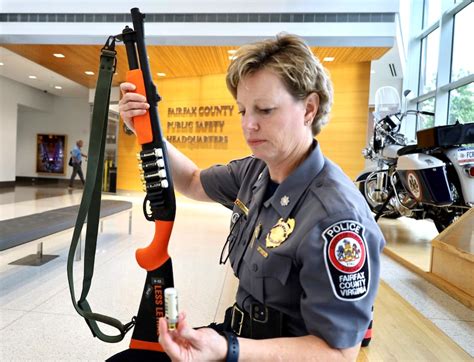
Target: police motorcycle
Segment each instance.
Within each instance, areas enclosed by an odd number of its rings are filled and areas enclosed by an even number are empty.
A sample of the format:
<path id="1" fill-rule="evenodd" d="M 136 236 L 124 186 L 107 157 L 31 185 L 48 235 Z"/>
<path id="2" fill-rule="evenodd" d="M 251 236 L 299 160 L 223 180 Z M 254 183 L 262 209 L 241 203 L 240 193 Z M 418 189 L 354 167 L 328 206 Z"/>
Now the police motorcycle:
<path id="1" fill-rule="evenodd" d="M 410 110 L 401 113 L 400 98 L 396 89 L 392 87 L 382 87 L 376 91 L 373 136 L 368 146 L 361 151 L 366 159 L 372 161 L 372 165 L 363 171 L 355 180 L 372 211 L 376 214 L 376 221 L 381 217 L 396 218 L 403 216 L 415 219 L 432 219 L 440 233 L 474 205 L 474 123 L 449 125 L 420 130 L 417 134 L 417 143 L 408 145 L 406 137 L 400 130 L 402 122 L 410 115 L 419 117 L 435 115 L 431 112 Z M 404 97 L 408 95 L 411 91 L 405 90 Z"/>

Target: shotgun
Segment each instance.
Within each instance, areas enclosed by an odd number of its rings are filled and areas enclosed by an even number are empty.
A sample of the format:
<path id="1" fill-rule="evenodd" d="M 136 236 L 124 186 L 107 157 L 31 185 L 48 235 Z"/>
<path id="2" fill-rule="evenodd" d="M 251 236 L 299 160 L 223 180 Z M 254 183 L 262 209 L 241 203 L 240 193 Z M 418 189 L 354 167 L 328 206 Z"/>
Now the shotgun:
<path id="1" fill-rule="evenodd" d="M 113 343 L 121 341 L 129 330 L 134 327 L 129 349 L 115 355 L 120 360 L 143 360 L 149 358 L 157 358 L 155 351 L 164 351 L 158 341 L 159 337 L 158 322 L 160 317 L 165 317 L 164 300 L 164 290 L 174 286 L 172 262 L 167 250 L 176 212 L 176 203 L 174 189 L 168 161 L 168 156 L 157 110 L 157 104 L 160 99 L 151 76 L 144 38 L 144 14 L 134 7 L 131 11 L 134 30 L 127 26 L 119 35 L 109 37 L 102 50 L 92 118 L 87 177 L 68 256 L 67 270 L 70 294 L 75 309 L 85 320 L 93 335 L 106 342 Z M 137 316 L 125 324 L 114 318 L 93 312 L 87 300 L 87 296 L 91 286 L 94 267 L 100 209 L 101 187 L 108 112 L 112 79 L 116 65 L 116 56 L 115 41 L 124 41 L 130 70 L 127 73 L 127 80 L 137 86 L 136 92 L 146 96 L 150 107 L 145 115 L 134 118 L 138 143 L 142 146 L 138 156 L 144 190 L 146 194 L 143 204 L 145 218 L 155 223 L 155 234 L 149 246 L 136 250 L 136 259 L 139 266 L 147 271 L 145 283 Z M 84 269 L 83 286 L 80 298 L 76 302 L 73 268 L 76 250 L 80 242 L 81 231 L 87 217 L 87 229 L 84 255 Z M 103 323 L 117 328 L 120 334 L 110 335 L 102 332 L 97 323 Z"/>
<path id="2" fill-rule="evenodd" d="M 134 117 L 134 124 L 138 141 L 142 148 L 138 156 L 143 183 L 147 194 L 144 203 L 145 218 L 155 223 L 155 236 L 148 247 L 136 250 L 136 258 L 139 266 L 147 271 L 147 275 L 137 318 L 130 345 L 131 349 L 141 349 L 162 351 L 161 347 L 158 342 L 158 317 L 164 317 L 164 289 L 174 286 L 172 262 L 167 249 L 175 218 L 176 206 L 173 184 L 169 167 L 166 144 L 164 141 L 157 108 L 160 97 L 153 82 L 149 66 L 144 37 L 144 16 L 137 7 L 131 10 L 134 31 L 127 26 L 122 33 L 122 39 L 126 47 L 129 69 L 126 80 L 136 85 L 136 92 L 145 96 L 150 107 L 145 115 Z M 147 212 L 147 203 L 152 213 Z"/>

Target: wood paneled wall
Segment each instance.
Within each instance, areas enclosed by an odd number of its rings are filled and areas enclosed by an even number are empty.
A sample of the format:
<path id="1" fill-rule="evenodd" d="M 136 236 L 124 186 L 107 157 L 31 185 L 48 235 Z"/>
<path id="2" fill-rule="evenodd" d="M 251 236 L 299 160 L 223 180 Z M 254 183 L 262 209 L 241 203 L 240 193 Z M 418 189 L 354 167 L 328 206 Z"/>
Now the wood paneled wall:
<path id="1" fill-rule="evenodd" d="M 166 137 L 176 137 L 185 138 L 187 142 L 171 142 L 200 167 L 204 168 L 217 163 L 226 163 L 230 160 L 248 155 L 250 151 L 245 142 L 240 130 L 240 119 L 236 105 L 225 84 L 225 74 L 198 77 L 171 79 L 164 79 L 157 82 L 158 92 L 163 98 L 159 105 L 159 113 L 163 131 Z M 118 189 L 137 190 L 142 190 L 138 172 L 136 154 L 140 149 L 133 136 L 127 136 L 121 131 L 119 136 L 118 169 L 118 185 Z M 177 112 L 179 108 L 187 107 L 192 111 L 195 106 L 196 113 L 177 116 L 169 116 L 169 108 Z M 224 112 L 219 115 L 205 115 L 206 107 L 215 107 L 217 106 L 226 107 Z M 204 137 L 215 137 L 219 140 L 226 138 L 228 142 L 221 142 L 203 143 Z M 186 129 L 178 130 L 177 126 L 190 122 L 194 125 L 192 132 Z M 202 137 L 191 144 L 189 137 Z M 224 126 L 213 127 L 213 122 L 218 122 Z"/>
<path id="2" fill-rule="evenodd" d="M 360 62 L 358 63 L 337 64 L 326 66 L 330 73 L 334 88 L 334 102 L 329 122 L 317 138 L 320 143 L 325 156 L 338 164 L 352 180 L 363 170 L 365 162 L 361 152 L 366 143 L 368 116 L 368 104 L 370 80 L 370 62 Z"/>
<path id="3" fill-rule="evenodd" d="M 243 138 L 240 127 L 240 118 L 234 101 L 226 87 L 224 74 L 197 77 L 172 79 L 163 79 L 157 82 L 157 88 L 163 99 L 159 104 L 159 112 L 162 126 L 165 136 L 187 142 L 173 142 L 182 152 L 193 160 L 199 167 L 204 168 L 216 163 L 226 163 L 230 160 L 248 155 L 250 151 Z M 335 89 L 334 103 L 329 124 L 322 131 L 318 138 L 325 155 L 338 164 L 353 179 L 364 166 L 364 160 L 360 152 L 365 145 L 368 114 L 368 103 L 370 68 L 370 62 L 357 62 L 359 63 L 337 64 L 328 66 Z M 140 149 L 134 136 L 128 136 L 120 130 L 118 145 L 118 188 L 126 190 L 142 190 L 137 165 L 136 154 Z M 225 106 L 219 115 L 204 114 L 205 107 Z M 205 139 L 196 137 L 211 137 L 214 142 L 201 142 Z M 179 129 L 178 126 L 188 126 L 192 125 L 193 129 Z M 188 107 L 189 112 L 184 113 L 183 107 Z M 175 114 L 179 112 L 181 107 L 181 116 Z M 174 111 L 175 115 L 171 115 L 170 110 Z"/>
<path id="4" fill-rule="evenodd" d="M 169 78 L 196 77 L 200 76 L 225 73 L 230 62 L 228 51 L 238 49 L 234 46 L 187 46 L 165 45 L 148 45 L 147 49 L 153 78 L 158 79 L 156 72 L 164 72 Z M 97 80 L 101 45 L 31 44 L 2 44 L 2 46 L 47 68 L 89 88 L 95 87 Z M 311 47 L 314 54 L 320 59 L 333 56 L 334 60 L 330 65 L 363 62 L 367 62 L 381 58 L 390 48 L 384 47 Z M 117 69 L 112 81 L 115 87 L 125 80 L 125 74 L 128 69 L 126 53 L 124 45 L 117 45 Z M 55 53 L 62 53 L 66 58 L 54 58 Z M 92 76 L 83 73 L 88 70 L 95 72 Z"/>

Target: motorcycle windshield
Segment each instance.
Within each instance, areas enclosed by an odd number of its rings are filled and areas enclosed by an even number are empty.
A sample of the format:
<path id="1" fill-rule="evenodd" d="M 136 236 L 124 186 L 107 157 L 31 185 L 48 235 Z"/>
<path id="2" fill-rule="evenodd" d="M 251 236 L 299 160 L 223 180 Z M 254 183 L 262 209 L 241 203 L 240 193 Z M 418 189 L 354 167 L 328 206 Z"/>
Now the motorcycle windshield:
<path id="1" fill-rule="evenodd" d="M 376 92 L 375 97 L 375 108 L 374 115 L 377 119 L 381 119 L 388 115 L 392 115 L 400 112 L 401 108 L 400 99 L 398 92 L 394 87 L 388 86 L 379 88 Z"/>

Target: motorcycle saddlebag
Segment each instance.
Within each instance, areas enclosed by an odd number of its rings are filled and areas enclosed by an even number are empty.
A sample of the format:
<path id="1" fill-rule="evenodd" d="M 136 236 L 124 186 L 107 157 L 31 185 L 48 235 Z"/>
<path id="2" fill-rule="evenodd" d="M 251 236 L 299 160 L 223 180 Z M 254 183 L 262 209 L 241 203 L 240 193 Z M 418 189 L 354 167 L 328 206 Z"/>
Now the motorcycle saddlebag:
<path id="1" fill-rule="evenodd" d="M 400 156 L 397 163 L 397 172 L 404 187 L 417 201 L 438 206 L 446 206 L 452 204 L 453 200 L 446 174 L 444 162 L 432 156 L 419 153 Z"/>
<path id="2" fill-rule="evenodd" d="M 453 125 L 441 126 L 421 130 L 417 132 L 417 144 L 419 148 L 446 147 L 474 143 L 474 123 L 463 124 L 457 123 Z"/>

